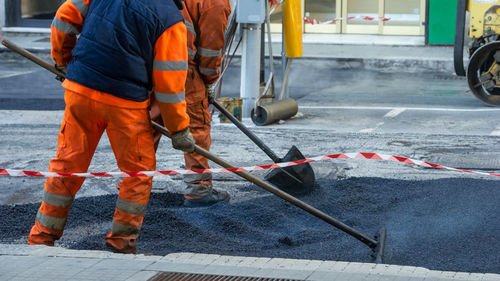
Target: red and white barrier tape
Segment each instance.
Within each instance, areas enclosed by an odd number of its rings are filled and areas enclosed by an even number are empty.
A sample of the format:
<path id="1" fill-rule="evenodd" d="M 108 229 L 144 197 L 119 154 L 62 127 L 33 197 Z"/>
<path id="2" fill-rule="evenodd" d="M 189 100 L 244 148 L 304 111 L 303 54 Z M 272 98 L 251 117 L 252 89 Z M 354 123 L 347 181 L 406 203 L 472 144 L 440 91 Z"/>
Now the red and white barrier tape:
<path id="1" fill-rule="evenodd" d="M 274 12 L 276 8 L 280 6 L 282 3 L 283 5 L 284 0 L 279 1 L 275 0 L 270 0 L 268 1 L 270 4 L 270 8 L 269 15 L 270 15 Z"/>
<path id="2" fill-rule="evenodd" d="M 289 162 L 238 168 L 223 168 L 213 169 L 191 170 L 178 170 L 156 171 L 126 172 L 112 172 L 90 173 L 66 173 L 44 172 L 4 169 L 0 169 L 0 176 L 23 177 L 67 177 L 71 176 L 80 177 L 89 177 L 93 178 L 106 177 L 121 178 L 128 177 L 151 176 L 174 175 L 190 174 L 213 173 L 221 173 L 264 170 L 269 169 L 280 168 L 297 165 L 305 163 L 333 159 L 369 159 L 393 161 L 405 163 L 432 168 L 449 170 L 468 173 L 491 176 L 500 177 L 500 174 L 491 173 L 453 168 L 430 163 L 428 162 L 397 156 L 375 153 L 346 153 L 344 154 L 337 154 L 321 156 Z"/>
<path id="3" fill-rule="evenodd" d="M 343 18 L 337 18 L 326 21 L 319 21 L 315 19 L 304 17 L 304 22 L 314 25 L 316 24 L 320 25 L 329 24 L 335 23 L 339 21 L 349 20 L 358 19 L 369 21 L 378 21 L 385 22 L 390 20 L 390 18 L 381 17 L 375 18 L 377 17 L 363 16 L 349 16 L 351 17 Z"/>

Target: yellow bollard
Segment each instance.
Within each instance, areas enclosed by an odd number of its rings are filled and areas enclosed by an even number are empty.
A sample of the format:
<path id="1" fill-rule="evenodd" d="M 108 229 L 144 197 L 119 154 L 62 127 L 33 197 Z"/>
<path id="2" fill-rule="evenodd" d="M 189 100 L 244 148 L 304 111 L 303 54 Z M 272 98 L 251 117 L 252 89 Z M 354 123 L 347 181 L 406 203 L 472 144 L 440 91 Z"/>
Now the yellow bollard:
<path id="1" fill-rule="evenodd" d="M 302 40 L 302 19 L 301 0 L 285 0 L 283 6 L 283 15 L 284 31 L 285 45 L 287 56 L 291 58 L 300 57 L 303 55 Z"/>

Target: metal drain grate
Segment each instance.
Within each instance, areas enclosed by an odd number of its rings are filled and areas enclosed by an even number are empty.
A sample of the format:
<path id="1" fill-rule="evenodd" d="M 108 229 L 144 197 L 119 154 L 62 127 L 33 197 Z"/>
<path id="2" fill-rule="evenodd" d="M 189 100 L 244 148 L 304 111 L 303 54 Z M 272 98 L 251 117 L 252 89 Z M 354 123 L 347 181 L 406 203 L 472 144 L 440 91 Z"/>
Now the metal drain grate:
<path id="1" fill-rule="evenodd" d="M 170 272 L 161 272 L 152 277 L 149 281 L 174 281 L 178 280 L 187 281 L 258 281 L 299 281 L 299 280 L 275 278 L 266 278 L 252 277 L 230 276 L 219 275 L 197 274 L 186 273 Z"/>

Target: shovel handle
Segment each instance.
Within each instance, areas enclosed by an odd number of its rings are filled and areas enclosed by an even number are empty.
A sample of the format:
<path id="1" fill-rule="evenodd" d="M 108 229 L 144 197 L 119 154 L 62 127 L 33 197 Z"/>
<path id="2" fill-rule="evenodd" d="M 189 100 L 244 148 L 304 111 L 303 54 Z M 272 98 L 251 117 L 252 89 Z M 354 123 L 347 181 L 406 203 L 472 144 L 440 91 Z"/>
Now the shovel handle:
<path id="1" fill-rule="evenodd" d="M 275 163 L 279 163 L 283 160 L 275 154 L 268 146 L 245 126 L 235 117 L 229 112 L 220 104 L 215 100 L 212 100 L 211 103 L 214 107 L 228 118 L 233 123 L 246 135 L 270 157 Z"/>
<path id="2" fill-rule="evenodd" d="M 0 36 L 1 43 L 6 47 L 11 50 L 19 54 L 40 66 L 59 76 L 64 77 L 65 77 L 65 74 L 59 70 L 52 64 L 51 64 L 39 57 L 25 49 L 19 46 L 7 39 L 3 38 Z"/>

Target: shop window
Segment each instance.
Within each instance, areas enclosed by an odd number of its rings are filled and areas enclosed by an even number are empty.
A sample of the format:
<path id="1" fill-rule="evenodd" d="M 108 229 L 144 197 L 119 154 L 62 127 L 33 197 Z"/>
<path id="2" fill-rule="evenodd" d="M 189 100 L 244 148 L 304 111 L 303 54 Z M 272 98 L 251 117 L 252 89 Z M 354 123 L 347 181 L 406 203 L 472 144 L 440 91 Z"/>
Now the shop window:
<path id="1" fill-rule="evenodd" d="M 6 19 L 7 26 L 36 27 L 50 27 L 50 24 L 58 8 L 65 0 L 6 0 Z"/>

